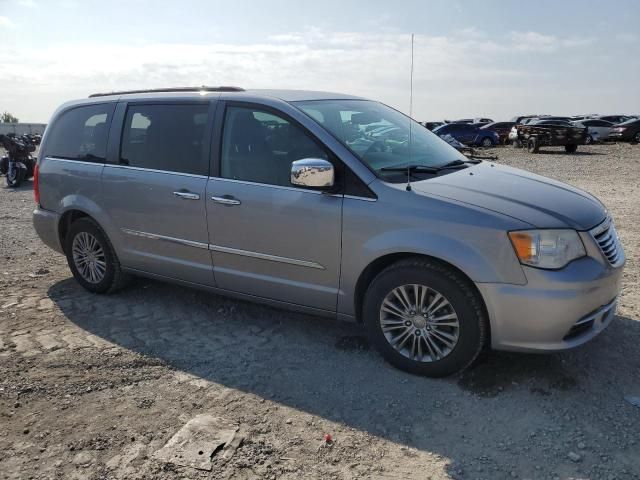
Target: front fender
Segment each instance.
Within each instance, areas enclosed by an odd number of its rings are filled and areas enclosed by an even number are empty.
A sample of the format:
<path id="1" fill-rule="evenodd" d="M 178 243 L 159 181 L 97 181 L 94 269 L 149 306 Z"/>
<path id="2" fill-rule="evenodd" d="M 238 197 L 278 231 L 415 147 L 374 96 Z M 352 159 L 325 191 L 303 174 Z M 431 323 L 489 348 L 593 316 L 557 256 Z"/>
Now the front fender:
<path id="1" fill-rule="evenodd" d="M 367 260 L 367 264 L 383 256 L 400 252 L 434 257 L 450 264 L 462 271 L 474 282 L 488 282 L 526 284 L 526 280 L 510 244 L 502 238 L 502 232 L 496 232 L 493 255 L 487 258 L 487 251 L 474 243 L 463 241 L 446 234 L 416 228 L 414 229 L 403 229 L 387 232 L 372 238 L 363 245 L 363 255 Z M 507 261 L 496 261 L 501 258 Z"/>
<path id="2" fill-rule="evenodd" d="M 343 201 L 343 237 L 342 263 L 338 304 L 338 312 L 347 315 L 355 315 L 356 293 L 360 277 L 369 266 L 389 255 L 423 255 L 437 259 L 455 267 L 476 283 L 526 284 L 526 278 L 507 235 L 507 231 L 524 226 L 521 222 L 497 213 L 467 205 L 459 205 L 439 199 L 407 196 L 405 192 L 396 191 L 390 201 L 367 202 L 349 199 Z M 399 207 L 399 197 L 409 199 Z M 381 195 L 390 196 L 389 191 L 380 190 Z"/>

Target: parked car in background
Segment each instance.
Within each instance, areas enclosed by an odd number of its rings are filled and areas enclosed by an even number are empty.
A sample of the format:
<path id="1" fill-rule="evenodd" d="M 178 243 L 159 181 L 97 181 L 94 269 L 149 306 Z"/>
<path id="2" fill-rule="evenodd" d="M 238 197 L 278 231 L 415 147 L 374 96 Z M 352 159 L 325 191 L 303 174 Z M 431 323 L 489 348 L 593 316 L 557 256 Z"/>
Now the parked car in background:
<path id="1" fill-rule="evenodd" d="M 570 123 L 563 120 L 553 120 L 539 119 L 526 125 L 519 124 L 515 126 L 517 133 L 517 139 L 513 144 L 517 146 L 525 146 L 530 153 L 538 153 L 540 147 L 547 146 L 564 146 L 566 153 L 574 153 L 579 145 L 585 144 L 587 133 L 587 127 L 578 127 Z"/>
<path id="2" fill-rule="evenodd" d="M 445 123 L 456 123 L 477 124 L 484 124 L 493 122 L 493 120 L 489 118 L 479 117 L 475 117 L 477 118 L 465 118 L 457 120 L 445 120 Z"/>
<path id="3" fill-rule="evenodd" d="M 43 140 L 36 169 L 34 228 L 45 244 L 65 255 L 74 279 L 90 293 L 109 293 L 123 286 L 127 274 L 146 276 L 244 299 L 364 324 L 371 341 L 390 363 L 411 373 L 445 376 L 469 367 L 485 348 L 534 352 L 566 350 L 584 344 L 602 332 L 614 319 L 626 258 L 610 214 L 598 199 L 576 188 L 521 170 L 467 157 L 400 112 L 375 101 L 333 93 L 200 87 L 99 94 L 61 106 L 54 114 Z"/>
<path id="4" fill-rule="evenodd" d="M 514 124 L 511 129 L 508 135 L 507 142 L 518 146 L 517 132 L 516 125 L 519 124 L 525 124 L 532 119 L 539 118 L 541 115 L 527 115 L 523 116 L 517 116 L 512 118 L 511 120 Z"/>
<path id="5" fill-rule="evenodd" d="M 436 128 L 444 124 L 444 122 L 419 122 L 429 130 L 432 131 Z"/>
<path id="6" fill-rule="evenodd" d="M 449 123 L 434 129 L 433 133 L 441 137 L 448 135 L 450 135 L 458 141 L 466 145 L 475 146 L 489 147 L 497 145 L 500 143 L 499 135 L 495 132 L 488 130 L 482 130 L 479 126 L 465 123 Z"/>
<path id="7" fill-rule="evenodd" d="M 632 141 L 640 143 L 640 119 L 632 119 L 627 121 L 613 126 L 610 132 L 609 137 L 610 139 L 620 141 Z"/>
<path id="8" fill-rule="evenodd" d="M 574 121 L 578 121 L 583 120 L 596 118 L 599 115 L 595 114 L 585 114 L 581 115 L 575 115 L 570 117 L 571 120 Z"/>
<path id="9" fill-rule="evenodd" d="M 634 117 L 627 115 L 606 115 L 602 116 L 598 116 L 594 117 L 594 118 L 611 122 L 615 124 L 622 123 L 633 119 Z"/>
<path id="10" fill-rule="evenodd" d="M 583 120 L 570 122 L 574 125 L 581 127 L 587 127 L 588 133 L 584 143 L 589 144 L 595 142 L 599 142 L 607 139 L 614 124 L 605 120 L 597 119 L 585 119 Z"/>
<path id="11" fill-rule="evenodd" d="M 557 117 L 546 115 L 545 116 L 527 117 L 522 118 L 520 122 L 516 123 L 512 128 L 508 135 L 508 142 L 512 144 L 517 147 L 521 147 L 525 145 L 520 143 L 520 140 L 517 127 L 520 125 L 528 125 L 539 124 L 542 122 L 561 122 L 556 125 L 568 124 L 568 117 Z"/>
<path id="12" fill-rule="evenodd" d="M 474 118 L 472 123 L 477 125 L 480 124 L 487 124 L 494 123 L 494 120 L 493 120 L 489 118 Z"/>
<path id="13" fill-rule="evenodd" d="M 542 118 L 540 119 L 534 119 L 527 123 L 527 125 L 547 125 L 564 126 L 568 127 L 573 126 L 571 122 L 567 120 L 559 118 Z"/>
<path id="14" fill-rule="evenodd" d="M 510 130 L 516 124 L 513 122 L 491 122 L 493 123 L 486 124 L 480 127 L 482 131 L 483 130 L 493 131 L 498 134 L 500 143 L 507 143 Z"/>

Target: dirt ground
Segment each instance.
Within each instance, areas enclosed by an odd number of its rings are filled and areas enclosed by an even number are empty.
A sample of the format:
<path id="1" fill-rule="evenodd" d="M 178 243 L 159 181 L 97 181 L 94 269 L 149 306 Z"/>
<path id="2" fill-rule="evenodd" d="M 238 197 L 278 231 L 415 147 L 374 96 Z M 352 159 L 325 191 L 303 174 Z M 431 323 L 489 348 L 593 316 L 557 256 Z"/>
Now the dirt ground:
<path id="1" fill-rule="evenodd" d="M 618 315 L 609 328 L 591 343 L 570 352 L 545 356 L 495 353 L 464 374 L 441 380 L 416 377 L 389 367 L 369 346 L 359 326 L 281 311 L 144 279 L 135 280 L 127 289 L 109 297 L 88 294 L 72 279 L 64 258 L 44 247 L 31 227 L 32 183 L 13 191 L 0 184 L 0 479 L 120 479 L 380 478 L 391 479 L 640 479 L 640 407 L 631 403 L 640 391 L 640 145 L 603 145 L 581 148 L 575 156 L 552 150 L 535 156 L 512 148 L 495 149 L 500 162 L 559 179 L 590 191 L 604 201 L 615 218 L 628 258 Z M 210 472 L 159 461 L 154 455 L 187 421 L 200 414 L 213 414 L 239 426 L 245 440 L 229 459 L 214 454 Z M 333 436 L 330 445 L 323 440 L 325 433 Z"/>

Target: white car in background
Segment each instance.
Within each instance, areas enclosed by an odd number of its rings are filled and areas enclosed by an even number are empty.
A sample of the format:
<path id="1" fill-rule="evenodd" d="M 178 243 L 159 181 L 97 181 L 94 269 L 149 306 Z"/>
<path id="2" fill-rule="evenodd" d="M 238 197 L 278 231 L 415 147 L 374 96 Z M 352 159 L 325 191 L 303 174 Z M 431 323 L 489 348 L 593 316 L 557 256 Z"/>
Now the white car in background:
<path id="1" fill-rule="evenodd" d="M 599 142 L 607 139 L 612 128 L 613 128 L 614 124 L 608 121 L 600 119 L 586 119 L 572 122 L 570 122 L 579 127 L 586 127 L 588 130 L 588 135 L 585 141 L 586 144 L 590 144 L 595 142 Z"/>

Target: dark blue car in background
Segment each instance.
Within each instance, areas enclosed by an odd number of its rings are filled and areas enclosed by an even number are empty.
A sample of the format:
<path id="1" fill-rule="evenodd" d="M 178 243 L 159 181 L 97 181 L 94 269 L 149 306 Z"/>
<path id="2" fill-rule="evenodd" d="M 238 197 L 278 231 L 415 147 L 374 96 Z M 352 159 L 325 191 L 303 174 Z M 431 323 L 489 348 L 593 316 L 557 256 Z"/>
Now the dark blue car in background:
<path id="1" fill-rule="evenodd" d="M 480 125 L 461 123 L 448 123 L 432 130 L 437 135 L 443 137 L 447 135 L 451 135 L 455 139 L 464 145 L 488 147 L 494 146 L 500 144 L 499 136 L 496 132 L 480 128 Z"/>

